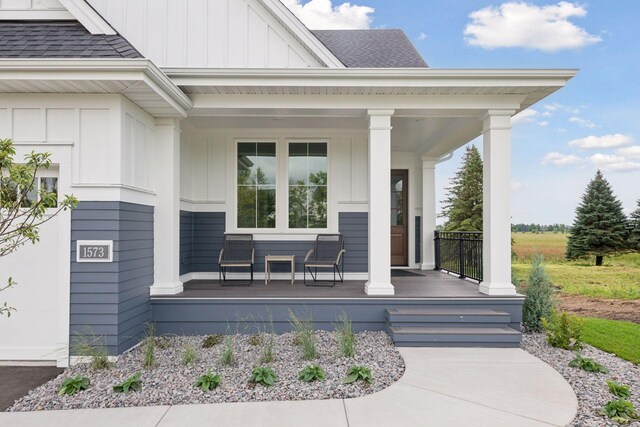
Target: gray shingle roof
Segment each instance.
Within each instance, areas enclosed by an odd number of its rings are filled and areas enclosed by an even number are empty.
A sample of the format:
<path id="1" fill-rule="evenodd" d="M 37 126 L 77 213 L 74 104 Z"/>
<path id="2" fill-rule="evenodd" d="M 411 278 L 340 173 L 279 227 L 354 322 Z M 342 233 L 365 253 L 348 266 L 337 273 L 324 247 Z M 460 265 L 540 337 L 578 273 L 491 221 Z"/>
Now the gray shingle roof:
<path id="1" fill-rule="evenodd" d="M 119 35 L 93 35 L 81 24 L 75 21 L 37 22 L 5 22 L 0 23 L 0 57 L 5 58 L 139 58 L 143 57 L 126 39 Z"/>
<path id="2" fill-rule="evenodd" d="M 372 30 L 316 30 L 311 32 L 348 68 L 425 68 L 429 67 L 402 30 L 394 29 L 374 29 Z"/>

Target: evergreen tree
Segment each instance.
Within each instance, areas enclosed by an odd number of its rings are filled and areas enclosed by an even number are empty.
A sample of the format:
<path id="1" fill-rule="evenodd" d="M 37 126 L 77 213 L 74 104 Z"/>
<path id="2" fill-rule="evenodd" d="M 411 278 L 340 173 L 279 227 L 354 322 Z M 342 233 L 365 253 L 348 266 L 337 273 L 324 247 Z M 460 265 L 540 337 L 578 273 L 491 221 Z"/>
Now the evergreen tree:
<path id="1" fill-rule="evenodd" d="M 472 145 L 466 149 L 462 165 L 451 180 L 451 184 L 447 191 L 447 198 L 444 202 L 442 216 L 446 218 L 445 231 L 482 231 L 483 218 L 483 164 L 478 149 Z"/>
<path id="2" fill-rule="evenodd" d="M 543 258 L 540 256 L 536 256 L 533 261 L 532 269 L 529 276 L 527 286 L 525 293 L 526 297 L 522 307 L 523 325 L 527 332 L 543 332 L 542 319 L 548 319 L 555 308 L 554 291 L 545 270 L 543 263 Z"/>
<path id="3" fill-rule="evenodd" d="M 629 222 L 629 243 L 630 249 L 636 251 L 640 251 L 640 198 L 637 202 L 638 208 L 630 215 Z"/>
<path id="4" fill-rule="evenodd" d="M 588 185 L 581 202 L 576 211 L 576 217 L 568 241 L 566 255 L 568 259 L 574 259 L 591 255 L 596 255 L 596 265 L 602 265 L 603 256 L 625 249 L 627 232 L 626 227 L 627 221 L 623 211 L 621 202 L 616 198 L 608 181 L 603 176 L 599 170 L 595 177 Z"/>

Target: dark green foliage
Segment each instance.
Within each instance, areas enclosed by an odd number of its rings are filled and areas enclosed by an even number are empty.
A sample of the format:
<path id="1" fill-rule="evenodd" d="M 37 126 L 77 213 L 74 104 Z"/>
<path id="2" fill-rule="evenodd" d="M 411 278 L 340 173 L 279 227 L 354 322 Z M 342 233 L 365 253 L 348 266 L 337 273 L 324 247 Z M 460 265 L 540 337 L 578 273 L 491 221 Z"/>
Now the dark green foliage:
<path id="1" fill-rule="evenodd" d="M 458 170 L 455 175 L 451 180 L 450 187 L 447 188 L 448 193 L 446 198 L 443 202 L 443 210 L 441 216 L 446 218 L 445 231 L 482 231 L 483 223 L 483 163 L 478 150 L 474 145 L 470 145 L 466 150 L 463 160 L 463 164 Z"/>
<path id="2" fill-rule="evenodd" d="M 265 366 L 261 366 L 253 369 L 251 377 L 249 379 L 249 383 L 254 384 L 260 384 L 269 387 L 274 385 L 277 380 L 277 376 L 271 367 Z"/>
<path id="3" fill-rule="evenodd" d="M 609 401 L 601 411 L 601 414 L 606 416 L 619 424 L 627 424 L 630 422 L 639 420 L 640 417 L 632 403 L 624 399 L 619 399 L 615 400 Z"/>
<path id="4" fill-rule="evenodd" d="M 347 370 L 347 375 L 343 381 L 344 384 L 350 384 L 360 380 L 368 384 L 372 383 L 373 378 L 370 369 L 363 366 L 354 365 Z"/>
<path id="5" fill-rule="evenodd" d="M 113 386 L 114 392 L 127 394 L 131 391 L 138 392 L 142 390 L 142 383 L 140 379 L 142 374 L 138 372 L 123 382 L 117 385 Z"/>
<path id="6" fill-rule="evenodd" d="M 629 237 L 628 241 L 630 249 L 634 251 L 640 251 L 640 198 L 637 202 L 638 208 L 633 212 L 632 212 L 629 218 Z"/>
<path id="7" fill-rule="evenodd" d="M 549 318 L 542 319 L 542 324 L 547 336 L 547 342 L 554 347 L 570 350 L 577 350 L 581 348 L 583 343 L 581 339 L 582 329 L 582 323 L 578 318 L 565 312 L 554 311 Z"/>
<path id="8" fill-rule="evenodd" d="M 303 381 L 303 382 L 324 381 L 326 377 L 326 373 L 320 366 L 316 365 L 309 365 L 302 369 L 299 374 L 299 379 Z"/>
<path id="9" fill-rule="evenodd" d="M 601 265 L 603 256 L 623 250 L 627 247 L 627 221 L 620 201 L 616 198 L 608 181 L 603 176 L 599 170 L 595 177 L 588 185 L 581 202 L 576 211 L 576 217 L 567 244 L 566 258 L 574 259 L 596 255 L 596 265 Z"/>
<path id="10" fill-rule="evenodd" d="M 523 306 L 523 323 L 524 329 L 528 332 L 543 332 L 542 318 L 550 318 L 550 317 L 555 308 L 554 291 L 544 268 L 542 256 L 536 256 L 533 261 L 532 269 L 529 276 L 525 294 L 526 297 Z"/>
<path id="11" fill-rule="evenodd" d="M 584 358 L 579 352 L 575 352 L 575 358 L 569 362 L 570 367 L 578 368 L 584 370 L 588 372 L 601 373 L 609 373 L 608 369 L 599 363 L 594 360 L 590 358 Z"/>
<path id="12" fill-rule="evenodd" d="M 209 335 L 204 338 L 202 344 L 202 348 L 210 348 L 221 343 L 223 340 L 223 336 L 219 334 L 215 334 L 213 335 Z"/>
<path id="13" fill-rule="evenodd" d="M 66 378 L 62 384 L 58 392 L 59 395 L 73 395 L 80 391 L 85 390 L 89 387 L 90 383 L 89 378 L 79 375 L 78 376 Z"/>
<path id="14" fill-rule="evenodd" d="M 200 388 L 204 392 L 216 389 L 221 383 L 221 376 L 212 374 L 211 370 L 208 370 L 207 373 L 199 377 L 195 382 L 194 386 Z"/>
<path id="15" fill-rule="evenodd" d="M 630 388 L 628 385 L 620 384 L 616 382 L 611 380 L 607 380 L 608 389 L 613 395 L 620 398 L 629 399 L 631 394 L 630 392 Z"/>

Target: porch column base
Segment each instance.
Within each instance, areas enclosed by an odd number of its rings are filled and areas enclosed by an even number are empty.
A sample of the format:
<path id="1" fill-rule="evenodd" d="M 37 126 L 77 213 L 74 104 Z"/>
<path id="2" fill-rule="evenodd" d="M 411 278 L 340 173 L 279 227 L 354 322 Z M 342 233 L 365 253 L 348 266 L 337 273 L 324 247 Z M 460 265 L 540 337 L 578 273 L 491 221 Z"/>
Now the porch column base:
<path id="1" fill-rule="evenodd" d="M 514 285 L 510 283 L 488 283 L 482 282 L 479 287 L 479 291 L 484 294 L 492 296 L 507 296 L 516 295 L 517 293 L 516 289 Z"/>
<path id="2" fill-rule="evenodd" d="M 435 268 L 435 264 L 433 263 L 423 263 L 421 266 L 421 270 L 434 270 Z"/>
<path id="3" fill-rule="evenodd" d="M 373 296 L 391 296 L 395 294 L 394 286 L 390 283 L 375 283 L 368 281 L 365 285 L 365 294 Z"/>
<path id="4" fill-rule="evenodd" d="M 179 281 L 175 283 L 154 283 L 150 288 L 150 296 L 161 295 L 174 295 L 184 291 L 183 282 Z"/>

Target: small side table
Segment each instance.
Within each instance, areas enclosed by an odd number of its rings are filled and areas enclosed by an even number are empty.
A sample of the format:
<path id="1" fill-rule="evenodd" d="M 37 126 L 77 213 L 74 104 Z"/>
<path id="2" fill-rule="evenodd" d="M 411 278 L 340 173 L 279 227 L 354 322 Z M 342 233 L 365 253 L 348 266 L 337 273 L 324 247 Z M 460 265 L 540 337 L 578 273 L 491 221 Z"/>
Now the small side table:
<path id="1" fill-rule="evenodd" d="M 295 255 L 266 255 L 265 258 L 265 287 L 270 282 L 271 278 L 270 279 L 271 268 L 270 264 L 278 262 L 283 263 L 290 263 L 291 267 L 291 283 L 293 286 L 295 279 Z"/>

